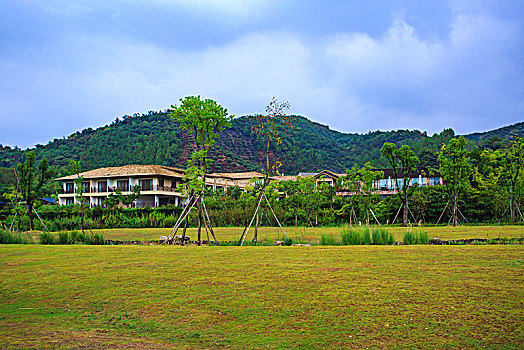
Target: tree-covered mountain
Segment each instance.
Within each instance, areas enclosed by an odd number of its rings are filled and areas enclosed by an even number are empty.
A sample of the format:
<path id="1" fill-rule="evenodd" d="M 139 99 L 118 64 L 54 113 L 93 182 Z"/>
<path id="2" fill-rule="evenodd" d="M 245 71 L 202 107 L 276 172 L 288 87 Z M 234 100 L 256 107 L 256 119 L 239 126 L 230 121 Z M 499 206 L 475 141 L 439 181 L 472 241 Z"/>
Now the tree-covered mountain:
<path id="1" fill-rule="evenodd" d="M 35 150 L 38 159 L 46 157 L 59 176 L 65 174 L 70 159 L 80 160 L 83 170 L 112 166 L 119 166 L 127 164 L 157 164 L 184 168 L 193 148 L 190 136 L 178 129 L 178 125 L 168 117 L 168 111 L 164 111 L 118 118 L 112 124 L 96 129 L 88 128 L 63 138 L 51 141 L 46 145 L 36 145 Z M 380 153 L 380 149 L 385 142 L 410 145 L 420 158 L 422 166 L 437 167 L 437 154 L 442 144 L 455 136 L 453 130 L 447 129 L 440 133 L 430 136 L 417 130 L 377 131 L 362 134 L 344 133 L 332 130 L 328 126 L 317 123 L 301 116 L 295 116 L 294 128 L 281 128 L 281 143 L 272 145 L 272 156 L 282 162 L 281 173 L 290 174 L 318 171 L 324 169 L 341 172 L 355 165 L 361 166 L 368 161 L 376 167 L 386 167 L 387 163 Z M 210 171 L 219 172 L 263 170 L 264 146 L 257 138 L 253 128 L 254 118 L 249 116 L 235 118 L 230 129 L 225 130 L 214 147 L 210 155 L 213 160 Z M 522 134 L 524 123 L 521 123 L 480 134 L 465 135 L 466 137 L 484 147 L 498 147 L 496 143 L 506 141 L 509 136 L 518 133 Z M 12 175 L 12 167 L 24 151 L 17 148 L 0 146 L 0 164 L 3 186 L 7 185 Z"/>

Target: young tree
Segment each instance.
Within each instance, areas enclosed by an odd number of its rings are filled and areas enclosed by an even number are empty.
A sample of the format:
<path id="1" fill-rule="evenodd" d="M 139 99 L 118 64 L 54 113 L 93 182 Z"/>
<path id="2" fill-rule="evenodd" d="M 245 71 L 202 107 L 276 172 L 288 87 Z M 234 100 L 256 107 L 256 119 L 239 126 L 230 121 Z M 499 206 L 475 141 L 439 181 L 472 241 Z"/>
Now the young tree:
<path id="1" fill-rule="evenodd" d="M 409 187 L 409 181 L 412 174 L 416 172 L 419 160 L 413 151 L 406 145 L 402 145 L 397 150 L 395 144 L 391 143 L 385 143 L 381 150 L 382 155 L 387 159 L 393 171 L 393 177 L 395 182 L 395 186 L 397 190 L 397 194 L 402 203 L 403 211 L 403 223 L 408 225 L 409 219 L 409 215 L 408 198 L 412 195 L 414 187 Z M 399 177 L 402 177 L 402 181 L 399 187 Z"/>
<path id="2" fill-rule="evenodd" d="M 360 169 L 354 166 L 350 169 L 346 170 L 346 175 L 340 177 L 337 182 L 338 182 L 339 188 L 349 192 L 349 205 L 345 204 L 350 208 L 343 208 L 343 211 L 349 211 L 350 217 L 350 226 L 352 223 L 352 216 L 357 220 L 354 209 L 355 199 L 357 199 L 362 205 L 364 214 L 366 218 L 366 221 L 369 225 L 369 213 L 371 210 L 371 205 L 374 199 L 373 192 L 377 190 L 374 186 L 375 181 L 379 180 L 383 175 L 383 171 L 376 171 L 372 170 L 371 164 L 368 162 Z"/>
<path id="3" fill-rule="evenodd" d="M 266 107 L 266 114 L 255 114 L 255 124 L 253 128 L 256 134 L 266 146 L 265 155 L 265 163 L 266 171 L 261 191 L 257 200 L 257 205 L 253 214 L 251 221 L 258 215 L 266 186 L 269 184 L 269 178 L 272 172 L 278 175 L 278 170 L 282 163 L 277 160 L 271 166 L 270 151 L 272 142 L 276 142 L 278 146 L 281 143 L 280 128 L 284 127 L 293 128 L 294 118 L 286 115 L 285 112 L 289 107 L 289 103 L 286 101 L 279 102 L 274 96 Z M 245 227 L 239 242 L 242 246 L 246 234 L 251 224 Z M 284 235 L 286 235 L 276 215 L 275 218 L 281 229 Z M 258 223 L 258 219 L 255 223 L 255 230 L 257 229 Z M 266 197 L 267 204 L 269 204 Z"/>
<path id="4" fill-rule="evenodd" d="M 35 171 L 35 154 L 33 150 L 26 154 L 26 161 L 23 163 L 19 163 L 17 167 L 17 171 L 19 175 L 20 184 L 19 185 L 22 199 L 26 204 L 28 208 L 27 210 L 30 222 L 30 230 L 34 230 L 33 214 L 35 202 L 41 195 L 41 188 L 47 180 L 51 179 L 54 173 L 49 167 L 47 159 L 44 157 L 38 165 L 36 174 Z"/>
<path id="5" fill-rule="evenodd" d="M 524 164 L 524 137 L 515 136 L 513 140 L 510 142 L 510 146 L 506 151 L 501 154 L 501 162 L 502 166 L 501 177 L 498 179 L 501 181 L 501 185 L 505 190 L 509 198 L 510 214 L 510 221 L 512 225 L 515 221 L 515 216 L 516 200 L 519 190 L 522 189 L 524 182 L 524 176 L 523 172 Z"/>
<path id="6" fill-rule="evenodd" d="M 70 160 L 69 165 L 69 169 L 70 173 L 78 176 L 74 180 L 75 191 L 76 195 L 75 196 L 80 205 L 81 211 L 81 232 L 84 233 L 84 222 L 85 214 L 84 210 L 85 204 L 85 199 L 83 196 L 85 190 L 83 184 L 84 176 L 80 174 L 81 170 L 81 166 L 80 161 Z"/>
<path id="7" fill-rule="evenodd" d="M 470 177 L 472 170 L 465 147 L 467 144 L 467 140 L 463 137 L 451 139 L 447 145 L 443 144 L 438 158 L 440 166 L 440 172 L 443 178 L 444 184 L 450 197 L 451 205 L 453 226 L 458 226 L 458 215 L 459 211 L 458 204 L 460 197 L 470 186 Z"/>
<path id="8" fill-rule="evenodd" d="M 188 165 L 184 179 L 187 190 L 187 194 L 191 196 L 197 195 L 201 198 L 198 202 L 198 245 L 201 245 L 201 219 L 206 222 L 203 212 L 202 195 L 204 191 L 209 162 L 208 155 L 210 149 L 214 144 L 216 139 L 224 128 L 231 126 L 231 121 L 234 116 L 228 115 L 228 111 L 215 101 L 210 99 L 201 100 L 200 96 L 190 96 L 180 99 L 180 106 L 172 105 L 173 111 L 169 114 L 172 119 L 180 124 L 180 129 L 184 130 L 194 137 L 195 149 L 188 161 Z"/>
<path id="9" fill-rule="evenodd" d="M 267 184 L 272 168 L 276 174 L 278 171 L 278 165 L 272 167 L 270 163 L 270 150 L 272 142 L 276 142 L 277 145 L 281 143 L 280 128 L 285 127 L 292 129 L 295 118 L 286 115 L 284 112 L 290 108 L 289 102 L 285 101 L 280 102 L 274 96 L 266 107 L 266 114 L 259 114 L 255 115 L 255 122 L 254 129 L 257 135 L 266 144 L 265 159 L 266 172 L 264 182 L 265 186 Z"/>

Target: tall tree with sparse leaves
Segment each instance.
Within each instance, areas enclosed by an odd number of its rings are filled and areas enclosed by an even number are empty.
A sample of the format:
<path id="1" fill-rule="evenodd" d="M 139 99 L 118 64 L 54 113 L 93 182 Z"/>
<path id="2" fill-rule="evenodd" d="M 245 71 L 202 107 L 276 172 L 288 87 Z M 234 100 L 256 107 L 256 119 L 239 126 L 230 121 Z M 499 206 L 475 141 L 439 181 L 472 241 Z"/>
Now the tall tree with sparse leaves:
<path id="1" fill-rule="evenodd" d="M 272 169 L 274 173 L 278 172 L 278 168 L 282 163 L 276 162 L 272 167 L 270 161 L 270 150 L 272 142 L 276 142 L 277 145 L 281 143 L 280 128 L 285 127 L 292 129 L 294 125 L 295 118 L 287 115 L 285 112 L 291 107 L 287 101 L 278 101 L 274 96 L 266 107 L 266 114 L 255 114 L 255 124 L 253 127 L 257 135 L 265 144 L 265 161 L 266 171 L 264 183 L 267 184 Z"/>

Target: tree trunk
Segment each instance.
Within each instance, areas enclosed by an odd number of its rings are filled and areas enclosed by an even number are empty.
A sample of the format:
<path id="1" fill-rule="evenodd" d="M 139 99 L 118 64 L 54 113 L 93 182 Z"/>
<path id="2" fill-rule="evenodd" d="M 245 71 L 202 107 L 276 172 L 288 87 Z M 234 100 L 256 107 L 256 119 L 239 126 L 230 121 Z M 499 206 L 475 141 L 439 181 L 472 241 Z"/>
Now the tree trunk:
<path id="1" fill-rule="evenodd" d="M 253 242 L 256 244 L 257 242 L 258 226 L 259 224 L 259 212 L 257 212 L 256 215 L 255 223 L 254 236 Z"/>
<path id="2" fill-rule="evenodd" d="M 81 232 L 84 233 L 84 206 L 82 202 L 81 205 Z"/>
<path id="3" fill-rule="evenodd" d="M 458 224 L 458 200 L 457 196 L 454 196 L 452 200 L 452 217 L 453 227 L 457 226 Z"/>
<path id="4" fill-rule="evenodd" d="M 406 226 L 409 222 L 409 218 L 408 214 L 409 214 L 407 203 L 407 201 L 404 201 L 403 204 L 403 222 Z"/>
<path id="5" fill-rule="evenodd" d="M 181 245 L 183 246 L 185 243 L 185 239 L 188 223 L 188 217 L 187 215 L 184 221 L 184 226 L 183 230 L 182 237 Z"/>
<path id="6" fill-rule="evenodd" d="M 512 196 L 510 199 L 510 223 L 513 224 L 515 223 L 515 199 L 513 195 Z"/>
<path id="7" fill-rule="evenodd" d="M 34 230 L 33 213 L 33 206 L 31 205 L 30 204 L 28 208 L 28 212 L 30 223 L 30 230 L 32 231 Z"/>

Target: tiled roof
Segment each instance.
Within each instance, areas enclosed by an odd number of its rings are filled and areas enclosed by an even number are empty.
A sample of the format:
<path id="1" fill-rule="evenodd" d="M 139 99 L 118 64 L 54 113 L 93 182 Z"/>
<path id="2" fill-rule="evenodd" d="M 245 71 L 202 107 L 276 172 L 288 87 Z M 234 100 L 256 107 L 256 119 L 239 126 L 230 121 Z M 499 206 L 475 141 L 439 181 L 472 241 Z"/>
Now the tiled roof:
<path id="1" fill-rule="evenodd" d="M 178 177 L 183 177 L 185 171 L 182 169 L 158 165 L 127 165 L 119 167 L 111 167 L 95 169 L 78 174 L 86 179 L 124 176 L 151 175 L 160 175 Z M 61 177 L 54 180 L 56 181 L 73 180 L 77 178 L 77 174 Z"/>
<path id="2" fill-rule="evenodd" d="M 209 177 L 219 177 L 233 179 L 250 179 L 254 177 L 258 177 L 263 178 L 265 175 L 258 172 L 241 172 L 237 173 L 213 173 L 206 175 Z"/>

